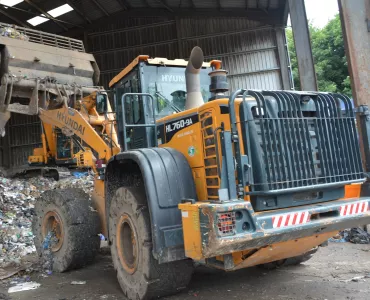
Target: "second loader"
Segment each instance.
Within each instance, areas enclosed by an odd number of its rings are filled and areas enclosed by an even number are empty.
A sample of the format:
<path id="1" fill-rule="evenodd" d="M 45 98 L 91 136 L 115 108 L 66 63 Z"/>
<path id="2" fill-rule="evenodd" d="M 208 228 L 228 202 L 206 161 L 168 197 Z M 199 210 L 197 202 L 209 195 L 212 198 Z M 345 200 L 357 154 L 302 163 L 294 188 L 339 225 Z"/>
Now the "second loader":
<path id="1" fill-rule="evenodd" d="M 202 49 L 194 47 L 188 61 L 139 56 L 110 82 L 110 89 L 114 91 L 113 111 L 106 97 L 93 97 L 85 115 L 81 106 L 86 96 L 74 98 L 72 84 L 54 82 L 45 89 L 53 89 L 57 93 L 35 94 L 31 100 L 38 104 L 36 112 L 43 122 L 81 139 L 88 147 L 81 149 L 81 157 L 95 169 L 95 183 L 92 203 L 81 189 L 47 190 L 36 203 L 33 224 L 34 240 L 39 255 L 43 257 L 43 248 L 46 240 L 52 252 L 54 270 L 61 272 L 79 267 L 92 261 L 99 248 L 99 232 L 108 238 L 117 278 L 125 296 L 130 299 L 150 299 L 173 294 L 186 287 L 193 273 L 193 263 L 228 271 L 259 265 L 268 268 L 277 267 L 289 263 L 297 264 L 306 260 L 340 230 L 370 223 L 370 198 L 360 196 L 361 185 L 365 180 L 361 159 L 354 109 L 346 96 L 328 93 L 283 91 L 259 91 L 244 87 L 229 94 L 226 73 L 221 67 L 221 61 L 204 62 Z M 106 139 L 95 130 L 99 119 L 105 129 Z M 118 142 L 113 144 L 115 132 Z"/>

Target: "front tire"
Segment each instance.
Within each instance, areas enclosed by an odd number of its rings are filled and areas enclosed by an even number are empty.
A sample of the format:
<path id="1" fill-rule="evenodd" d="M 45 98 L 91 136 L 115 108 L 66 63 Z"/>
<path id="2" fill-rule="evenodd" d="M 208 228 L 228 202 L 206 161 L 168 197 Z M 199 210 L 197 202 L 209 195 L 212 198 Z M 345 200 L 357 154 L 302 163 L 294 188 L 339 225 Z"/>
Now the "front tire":
<path id="1" fill-rule="evenodd" d="M 33 219 L 32 226 L 34 237 L 34 241 L 37 252 L 42 261 L 46 261 L 49 269 L 56 272 L 62 272 L 73 269 L 79 268 L 92 262 L 100 247 L 100 240 L 98 236 L 100 229 L 100 221 L 97 212 L 91 209 L 88 195 L 80 189 L 58 189 L 46 191 L 37 200 L 35 206 L 35 215 Z"/>
<path id="2" fill-rule="evenodd" d="M 138 300 L 151 299 L 173 294 L 186 287 L 190 280 L 193 270 L 193 264 L 191 260 L 185 260 L 161 264 L 155 259 L 152 253 L 152 246 L 151 225 L 144 188 L 122 187 L 117 189 L 110 206 L 109 219 L 109 227 L 111 247 L 111 252 L 114 266 L 116 270 L 119 283 L 124 293 L 129 299 Z"/>

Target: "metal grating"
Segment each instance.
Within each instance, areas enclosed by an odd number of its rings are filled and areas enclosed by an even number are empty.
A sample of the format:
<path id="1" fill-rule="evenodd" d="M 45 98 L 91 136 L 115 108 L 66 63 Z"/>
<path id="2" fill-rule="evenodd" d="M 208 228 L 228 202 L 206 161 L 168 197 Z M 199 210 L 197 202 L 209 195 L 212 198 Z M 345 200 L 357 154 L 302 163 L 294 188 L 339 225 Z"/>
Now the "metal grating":
<path id="1" fill-rule="evenodd" d="M 253 97 L 257 102 L 244 101 L 244 107 L 247 134 L 245 140 L 251 160 L 253 174 L 252 191 L 261 191 L 293 189 L 309 186 L 356 182 L 362 181 L 364 177 L 362 165 L 354 112 L 349 98 L 345 96 L 320 93 L 311 95 L 306 95 L 290 92 L 284 92 L 266 91 L 262 92 L 248 91 L 248 95 Z M 339 110 L 341 106 L 345 107 L 344 111 Z"/>

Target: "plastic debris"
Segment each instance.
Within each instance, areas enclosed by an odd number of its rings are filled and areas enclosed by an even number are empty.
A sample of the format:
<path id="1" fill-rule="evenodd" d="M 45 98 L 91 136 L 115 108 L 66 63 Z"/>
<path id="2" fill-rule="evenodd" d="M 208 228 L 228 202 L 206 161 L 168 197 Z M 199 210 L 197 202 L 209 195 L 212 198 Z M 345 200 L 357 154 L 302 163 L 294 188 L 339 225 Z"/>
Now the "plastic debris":
<path id="1" fill-rule="evenodd" d="M 365 282 L 366 280 L 364 279 L 369 278 L 370 278 L 370 275 L 366 275 L 362 276 L 357 276 L 349 279 L 343 280 L 339 280 L 342 282 L 348 283 L 349 282 L 361 282 L 359 281 Z"/>
<path id="2" fill-rule="evenodd" d="M 25 34 L 18 30 L 17 30 L 10 25 L 8 26 L 0 26 L 0 35 L 3 36 L 16 39 L 27 41 L 29 40 L 29 37 Z"/>
<path id="3" fill-rule="evenodd" d="M 105 241 L 106 239 L 104 235 L 100 233 L 97 235 L 99 236 L 101 241 Z"/>
<path id="4" fill-rule="evenodd" d="M 8 293 L 12 293 L 24 291 L 37 289 L 38 288 L 42 285 L 36 282 L 32 282 L 32 281 L 30 282 L 20 283 L 8 289 Z"/>
<path id="5" fill-rule="evenodd" d="M 79 179 L 84 177 L 88 176 L 88 172 L 73 172 L 73 176 Z"/>
<path id="6" fill-rule="evenodd" d="M 23 265 L 22 258 L 28 255 L 37 252 L 33 240 L 32 227 L 32 218 L 34 214 L 34 207 L 36 199 L 46 190 L 59 188 L 63 189 L 68 188 L 81 188 L 91 196 L 93 188 L 93 176 L 85 172 L 85 176 L 79 178 L 73 177 L 68 170 L 59 181 L 49 178 L 45 178 L 40 176 L 29 178 L 13 178 L 11 179 L 0 176 L 0 270 L 7 270 L 11 266 L 14 270 L 18 270 L 18 267 Z M 51 274 L 52 268 L 50 262 L 48 268 L 44 268 L 47 274 Z M 7 276 L 9 272 L 3 271 L 3 276 Z M 51 249 L 45 249 L 46 252 Z"/>
<path id="7" fill-rule="evenodd" d="M 86 284 L 86 281 L 73 281 L 72 280 L 71 285 L 82 285 Z"/>
<path id="8" fill-rule="evenodd" d="M 54 232 L 48 232 L 48 233 L 43 242 L 42 249 L 43 247 L 43 252 L 41 261 L 43 269 L 45 270 L 48 275 L 52 275 L 53 263 L 53 256 L 52 247 L 58 243 L 58 241 L 56 237 Z"/>
<path id="9" fill-rule="evenodd" d="M 8 265 L 8 266 L 4 268 L 0 268 L 0 281 L 10 277 L 18 273 L 19 272 L 24 270 L 26 268 L 23 266 L 18 266 Z"/>
<path id="10" fill-rule="evenodd" d="M 370 234 L 364 230 L 360 228 L 350 228 L 352 229 L 347 229 L 341 232 L 340 231 L 340 235 L 347 241 L 356 244 L 370 244 Z"/>

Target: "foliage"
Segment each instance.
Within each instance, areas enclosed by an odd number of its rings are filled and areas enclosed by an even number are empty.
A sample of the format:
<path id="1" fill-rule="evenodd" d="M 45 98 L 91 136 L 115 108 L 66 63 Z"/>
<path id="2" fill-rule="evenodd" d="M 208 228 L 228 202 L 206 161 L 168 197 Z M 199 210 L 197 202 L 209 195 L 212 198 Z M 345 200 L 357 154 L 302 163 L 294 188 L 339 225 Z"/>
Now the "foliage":
<path id="1" fill-rule="evenodd" d="M 339 15 L 336 15 L 324 28 L 318 28 L 309 23 L 309 27 L 311 38 L 312 49 L 319 89 L 321 91 L 342 93 L 351 97 L 352 96 L 347 62 L 345 54 L 343 38 Z M 287 35 L 288 45 L 291 61 L 292 70 L 295 87 L 298 91 L 300 88 L 298 65 L 295 50 L 292 29 L 287 29 Z"/>

